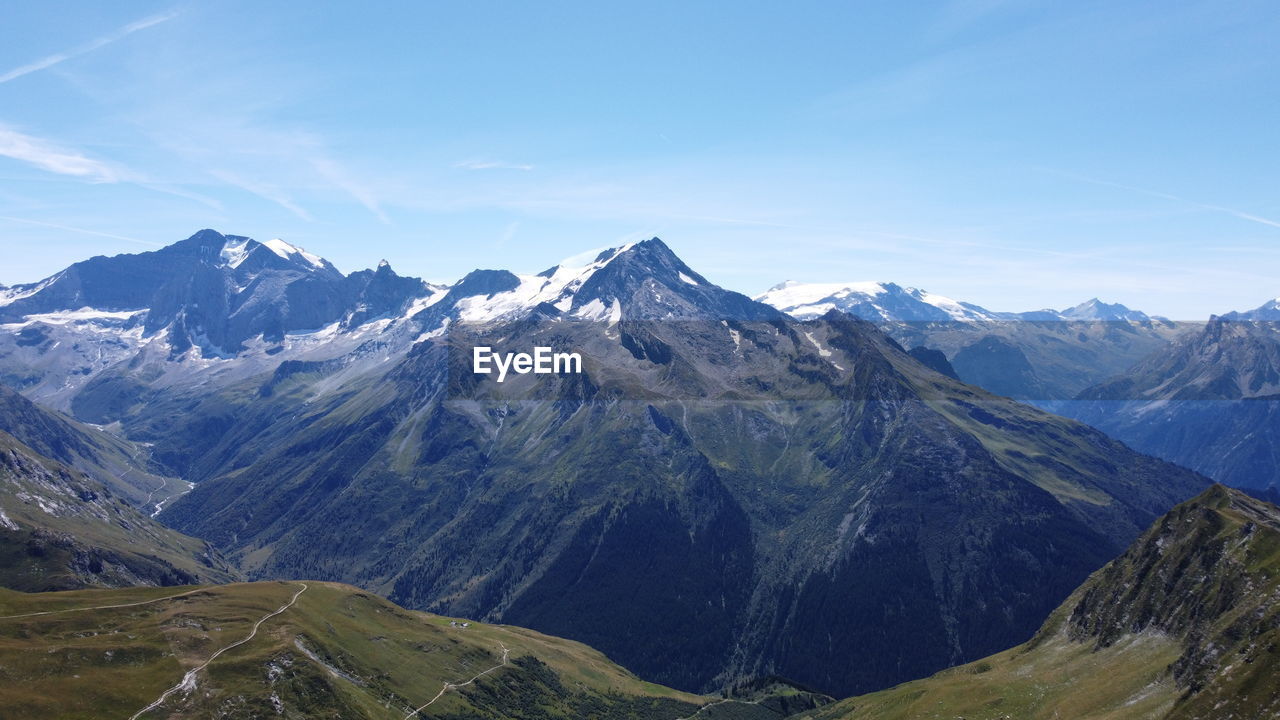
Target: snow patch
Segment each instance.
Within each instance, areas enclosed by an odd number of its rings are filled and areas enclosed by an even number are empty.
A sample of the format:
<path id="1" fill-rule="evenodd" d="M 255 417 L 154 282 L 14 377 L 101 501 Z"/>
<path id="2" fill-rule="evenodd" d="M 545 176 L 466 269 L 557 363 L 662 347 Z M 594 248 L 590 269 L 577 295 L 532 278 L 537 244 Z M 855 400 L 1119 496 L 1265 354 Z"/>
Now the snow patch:
<path id="1" fill-rule="evenodd" d="M 34 285 L 23 287 L 23 286 L 0 289 L 0 306 L 4 306 L 21 299 L 35 295 L 61 277 L 62 273 L 60 272 Z"/>
<path id="2" fill-rule="evenodd" d="M 607 321 L 611 324 L 616 324 L 621 318 L 621 305 L 615 298 L 607 307 L 600 299 L 596 298 L 580 308 L 575 312 L 573 316 L 592 321 Z"/>
<path id="3" fill-rule="evenodd" d="M 818 350 L 820 357 L 827 358 L 832 356 L 832 352 L 824 347 L 824 346 L 813 337 L 812 333 L 808 331 L 803 331 L 805 336 Z"/>
<path id="4" fill-rule="evenodd" d="M 261 243 L 266 247 L 279 256 L 285 259 L 293 259 L 293 256 L 300 256 L 313 266 L 317 268 L 324 268 L 325 264 L 324 260 L 318 256 L 308 252 L 301 248 L 292 245 L 278 238 L 274 238 Z"/>
<path id="5" fill-rule="evenodd" d="M 699 283 L 695 280 L 689 276 L 682 272 L 678 273 L 680 279 L 687 284 L 697 286 Z"/>
<path id="6" fill-rule="evenodd" d="M 564 312 L 571 308 L 575 294 L 591 276 L 635 244 L 633 243 L 601 252 L 585 253 L 565 260 L 555 267 L 550 277 L 539 275 L 518 275 L 520 283 L 516 288 L 488 296 L 480 295 L 462 299 L 456 306 L 459 321 L 472 324 L 482 324 L 518 316 L 545 302 Z M 593 303 L 588 303 L 578 311 L 591 307 Z M 588 256 L 592 259 L 580 265 Z"/>
<path id="7" fill-rule="evenodd" d="M 252 241 L 248 238 L 228 238 L 224 244 L 220 254 L 220 258 L 225 265 L 235 269 L 242 263 L 249 253 L 249 249 L 248 245 Z"/>
<path id="8" fill-rule="evenodd" d="M 146 311 L 147 310 L 119 311 L 108 311 L 95 309 L 87 306 L 76 310 L 58 311 L 47 313 L 40 313 L 25 316 L 24 322 L 11 324 L 0 327 L 18 327 L 37 322 L 54 325 L 60 325 L 75 324 L 98 321 L 126 321 Z"/>

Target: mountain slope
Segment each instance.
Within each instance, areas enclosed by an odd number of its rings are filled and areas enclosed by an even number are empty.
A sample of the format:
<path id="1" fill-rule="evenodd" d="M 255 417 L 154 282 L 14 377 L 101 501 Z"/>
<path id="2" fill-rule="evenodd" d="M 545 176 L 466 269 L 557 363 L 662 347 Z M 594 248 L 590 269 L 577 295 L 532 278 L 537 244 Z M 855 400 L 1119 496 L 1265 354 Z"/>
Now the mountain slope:
<path id="1" fill-rule="evenodd" d="M 1201 332 L 1185 336 L 1166 351 L 1151 356 L 1125 374 L 1084 391 L 1077 402 L 1062 405 L 1061 411 L 1092 424 L 1138 449 L 1197 470 L 1221 482 L 1237 487 L 1261 489 L 1280 486 L 1280 373 L 1280 332 L 1272 321 L 1230 320 L 1225 317 L 1212 319 Z"/>
<path id="2" fill-rule="evenodd" d="M 159 525 L 94 480 L 55 461 L 40 456 L 7 433 L 0 430 L 0 586 L 29 591 L 55 590 L 91 586 L 164 585 L 229 581 L 237 576 L 205 543 Z"/>
<path id="3" fill-rule="evenodd" d="M 885 686 L 1024 640 L 1074 586 L 1121 549 L 1157 515 L 1205 486 L 1204 478 L 1135 453 L 1084 426 L 982 392 L 927 369 L 872 326 L 837 313 L 805 324 L 704 281 L 656 239 L 602 255 L 585 270 L 554 269 L 532 279 L 498 272 L 471 276 L 424 312 L 440 323 L 400 358 L 356 371 L 344 365 L 282 366 L 268 378 L 254 377 L 182 408 L 187 422 L 153 402 L 148 409 L 174 421 L 126 425 L 154 440 L 160 457 L 187 450 L 197 487 L 161 515 L 168 523 L 218 544 L 256 577 L 319 577 L 362 585 L 412 607 L 526 625 L 593 644 L 633 671 L 673 686 L 698 690 L 772 672 L 834 694 Z M 584 374 L 494 377 L 471 374 L 471 349 L 481 344 L 502 351 L 544 346 L 582 352 Z M 865 647 L 874 661 L 849 657 L 850 646 Z"/>
<path id="4" fill-rule="evenodd" d="M 169 500 L 187 490 L 188 484 L 176 478 L 167 476 L 149 460 L 149 448 L 122 439 L 104 430 L 87 426 L 52 410 L 40 406 L 7 387 L 0 385 L 0 429 L 25 444 L 37 453 L 83 472 L 107 488 L 116 496 L 152 515 Z"/>
<path id="5" fill-rule="evenodd" d="M 875 694 L 849 699 L 802 717 L 891 720 L 898 718 L 1135 718 L 1167 719 L 1275 717 L 1280 714 L 1280 549 L 1280 509 L 1219 485 L 1161 517 L 1127 552 L 1096 573 L 1057 610 L 1032 641 L 989 658 Z"/>
<path id="6" fill-rule="evenodd" d="M 589 647 L 515 627 L 486 625 L 407 611 L 349 586 L 313 582 L 261 583 L 162 591 L 140 589 L 25 595 L 0 591 L 0 702 L 7 718 L 191 717 L 378 718 L 599 718 L 675 720 L 718 702 L 641 681 Z M 698 717 L 779 720 L 786 711 L 810 707 L 825 700 L 802 692 L 781 696 L 755 696 L 751 702 L 726 701 L 702 711 Z"/>

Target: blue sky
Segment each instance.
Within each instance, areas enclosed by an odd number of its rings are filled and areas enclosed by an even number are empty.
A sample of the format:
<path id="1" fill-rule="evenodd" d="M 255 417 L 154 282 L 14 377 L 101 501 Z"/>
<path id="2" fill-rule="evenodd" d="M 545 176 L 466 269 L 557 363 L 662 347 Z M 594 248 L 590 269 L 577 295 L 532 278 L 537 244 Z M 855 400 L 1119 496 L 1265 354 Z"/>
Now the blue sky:
<path id="1" fill-rule="evenodd" d="M 300 244 L 349 272 L 389 259 L 398 272 L 449 281 L 478 266 L 534 272 L 584 250 L 659 234 L 692 266 L 723 286 L 754 294 L 780 281 L 892 280 L 1004 311 L 1067 306 L 1094 296 L 1183 320 L 1254 306 L 1280 294 L 1280 11 L 1271 2 L 1057 2 L 965 0 L 941 3 L 365 3 L 331 8 L 309 3 L 25 3 L 6 8 L 0 55 L 0 283 L 31 282 L 89 255 L 139 251 L 180 239 L 203 227 Z"/>

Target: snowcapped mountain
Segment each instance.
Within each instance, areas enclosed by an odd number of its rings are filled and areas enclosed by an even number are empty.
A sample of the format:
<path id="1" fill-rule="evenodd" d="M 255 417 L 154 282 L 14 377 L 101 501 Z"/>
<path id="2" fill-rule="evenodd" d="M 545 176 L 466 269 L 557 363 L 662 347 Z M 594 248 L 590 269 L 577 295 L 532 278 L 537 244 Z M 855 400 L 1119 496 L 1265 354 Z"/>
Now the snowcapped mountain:
<path id="1" fill-rule="evenodd" d="M 1145 323 L 1157 319 L 1119 304 L 1107 304 L 1095 298 L 1062 311 L 1048 309 L 1025 312 L 999 312 L 915 288 L 884 282 L 822 283 L 801 283 L 789 280 L 771 288 L 755 298 L 798 319 L 808 319 L 818 317 L 833 309 L 842 311 L 875 323 L 1038 321 L 1092 321 Z"/>
<path id="2" fill-rule="evenodd" d="M 683 263 L 660 239 L 656 238 L 604 250 L 585 264 L 571 259 L 535 275 L 519 275 L 503 270 L 475 270 L 453 286 L 433 310 L 434 318 L 450 317 L 461 323 L 484 324 L 527 316 L 536 309 L 548 314 L 614 322 L 623 319 L 669 320 L 701 318 L 724 314 L 756 318 L 771 312 L 745 296 L 719 288 Z"/>
<path id="3" fill-rule="evenodd" d="M 13 286 L 0 293 L 0 380 L 56 407 L 69 410 L 67 399 L 112 367 L 128 366 L 180 380 L 205 367 L 238 376 L 287 359 L 329 358 L 345 354 L 395 325 L 410 342 L 418 335 L 406 320 L 445 290 L 414 278 L 398 276 L 387 263 L 345 276 L 326 260 L 278 239 L 263 241 L 204 230 L 157 251 L 87 259 L 37 283 Z"/>
<path id="4" fill-rule="evenodd" d="M 449 286 L 439 286 L 396 274 L 385 260 L 374 269 L 343 274 L 325 259 L 278 239 L 265 241 L 207 230 L 154 252 L 87 259 L 42 281 L 0 289 L 0 380 L 55 407 L 100 416 L 102 401 L 79 392 L 86 387 L 113 397 L 129 394 L 113 386 L 132 387 L 139 368 L 173 383 L 198 381 L 225 384 L 275 367 L 284 361 L 361 363 L 380 362 L 406 353 L 414 343 L 438 333 L 450 323 L 481 326 L 539 314 L 614 323 L 622 319 L 684 320 L 712 315 L 748 318 L 778 317 L 771 308 L 716 286 L 681 261 L 657 238 L 608 249 L 584 260 L 578 256 L 537 274 L 520 275 L 504 270 L 476 270 Z"/>
<path id="5" fill-rule="evenodd" d="M 1065 310 L 1046 309 L 1026 312 L 999 312 L 914 288 L 879 282 L 847 283 L 800 283 L 789 281 L 776 286 L 756 298 L 798 319 L 815 319 L 834 308 L 876 324 L 905 347 L 941 351 L 961 380 L 1001 394 L 1033 402 L 1070 399 L 1083 389 L 1122 372 L 1187 328 L 1169 321 L 1095 298 Z"/>
<path id="6" fill-rule="evenodd" d="M 962 302 L 914 288 L 900 286 L 894 283 L 872 282 L 842 283 L 801 283 L 789 280 L 773 287 L 754 299 L 772 306 L 798 319 L 808 319 L 818 317 L 833 309 L 842 311 L 872 322 L 906 322 L 991 321 L 1002 319 L 1001 315 L 972 304 Z"/>
<path id="7" fill-rule="evenodd" d="M 1096 298 L 1087 301 L 1057 314 L 1064 320 L 1086 320 L 1112 322 L 1127 322 L 1144 323 L 1153 320 L 1152 316 L 1117 303 L 1113 304 L 1105 303 Z"/>

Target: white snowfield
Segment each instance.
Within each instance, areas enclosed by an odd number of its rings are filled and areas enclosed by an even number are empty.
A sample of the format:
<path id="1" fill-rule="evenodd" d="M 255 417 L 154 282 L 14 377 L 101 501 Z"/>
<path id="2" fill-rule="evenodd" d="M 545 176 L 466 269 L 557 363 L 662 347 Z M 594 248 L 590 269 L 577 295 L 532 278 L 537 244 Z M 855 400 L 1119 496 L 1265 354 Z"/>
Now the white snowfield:
<path id="1" fill-rule="evenodd" d="M 319 268 L 324 268 L 327 264 L 322 258 L 306 251 L 299 247 L 294 246 L 278 238 L 274 238 L 261 243 L 284 259 L 291 259 L 295 255 L 300 256 L 313 266 Z"/>
<path id="2" fill-rule="evenodd" d="M 773 287 L 755 298 L 799 319 L 809 319 L 818 317 L 832 310 L 846 310 L 858 305 L 868 306 L 875 309 L 887 319 L 895 318 L 901 311 L 886 306 L 891 299 L 899 304 L 917 303 L 940 310 L 954 320 L 971 321 L 991 321 L 999 319 L 998 315 L 944 296 L 917 289 L 884 282 L 816 283 L 802 283 L 789 280 Z"/>
<path id="3" fill-rule="evenodd" d="M 1095 298 L 1062 311 L 1047 309 L 1026 313 L 992 311 L 970 303 L 961 302 L 945 296 L 919 289 L 884 282 L 804 283 L 786 280 L 754 298 L 800 320 L 816 318 L 832 310 L 848 311 L 863 318 L 877 321 L 948 320 L 963 322 L 1004 322 L 1032 320 L 1088 321 L 1092 320 L 1137 322 L 1166 321 L 1118 304 L 1106 304 Z"/>
<path id="4" fill-rule="evenodd" d="M 42 323 L 56 325 L 63 325 L 81 323 L 88 323 L 94 321 L 112 321 L 108 324 L 117 325 L 121 322 L 129 320 L 146 312 L 146 310 L 109 311 L 96 309 L 87 306 L 74 310 L 33 314 L 25 316 L 22 322 L 0 325 L 1 329 L 12 330 L 17 329 L 33 323 Z"/>

